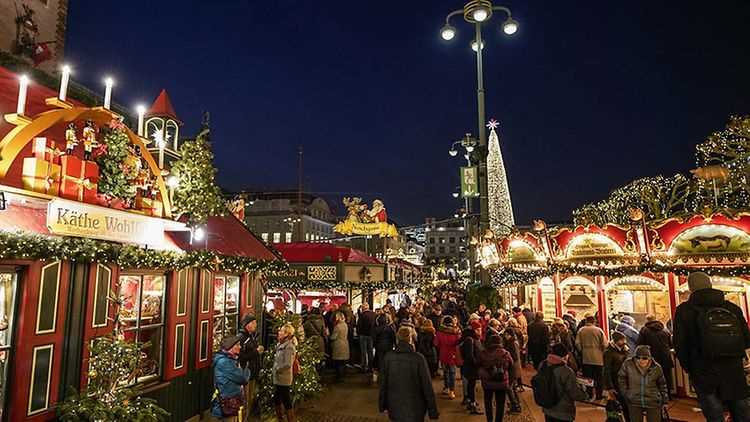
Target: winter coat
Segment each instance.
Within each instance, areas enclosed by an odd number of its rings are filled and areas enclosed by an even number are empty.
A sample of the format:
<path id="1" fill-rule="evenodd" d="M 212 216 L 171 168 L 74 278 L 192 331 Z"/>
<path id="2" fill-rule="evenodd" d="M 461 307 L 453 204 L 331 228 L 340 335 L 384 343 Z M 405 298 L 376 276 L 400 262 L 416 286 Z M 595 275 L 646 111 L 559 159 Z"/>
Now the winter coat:
<path id="1" fill-rule="evenodd" d="M 591 324 L 587 324 L 579 330 L 576 340 L 576 345 L 581 352 L 582 356 L 582 363 L 585 365 L 592 365 L 603 366 L 604 362 L 603 355 L 606 345 L 603 331 L 598 327 Z"/>
<path id="2" fill-rule="evenodd" d="M 331 341 L 332 355 L 332 359 L 338 361 L 345 361 L 349 360 L 350 356 L 348 337 L 348 325 L 343 321 L 341 321 L 336 324 L 330 337 Z"/>
<path id="3" fill-rule="evenodd" d="M 368 310 L 360 313 L 357 323 L 357 334 L 360 336 L 372 336 L 374 331 L 376 315 L 372 310 Z"/>
<path id="4" fill-rule="evenodd" d="M 606 390 L 618 389 L 618 374 L 624 362 L 628 357 L 628 353 L 626 345 L 621 349 L 611 342 L 610 342 L 604 353 L 603 384 L 603 388 Z"/>
<path id="5" fill-rule="evenodd" d="M 239 363 L 241 367 L 249 369 L 250 373 L 250 379 L 257 379 L 259 375 L 261 367 L 261 357 L 257 350 L 259 345 L 257 333 L 249 333 L 242 327 L 239 332 L 241 348 L 238 358 Z"/>
<path id="6" fill-rule="evenodd" d="M 272 378 L 274 385 L 285 386 L 290 386 L 293 381 L 293 370 L 292 368 L 296 350 L 293 339 L 290 339 L 276 345 L 273 368 L 273 374 Z"/>
<path id="7" fill-rule="evenodd" d="M 556 419 L 567 421 L 574 421 L 576 413 L 575 401 L 581 401 L 588 398 L 587 393 L 577 384 L 575 372 L 565 364 L 561 357 L 551 354 L 547 358 L 540 366 L 540 371 L 547 365 L 554 366 L 553 372 L 556 382 L 556 387 L 558 395 L 560 399 L 556 405 L 550 408 L 541 408 L 544 414 Z"/>
<path id="8" fill-rule="evenodd" d="M 672 340 L 671 335 L 660 321 L 651 321 L 646 323 L 641 330 L 637 341 L 637 345 L 646 345 L 650 346 L 651 354 L 656 362 L 658 362 L 667 377 L 674 365 L 672 358 Z"/>
<path id="9" fill-rule="evenodd" d="M 311 339 L 315 343 L 316 348 L 321 354 L 325 354 L 325 335 L 326 329 L 325 322 L 322 316 L 318 314 L 309 314 L 303 325 L 303 327 L 305 338 Z"/>
<path id="10" fill-rule="evenodd" d="M 380 412 L 387 410 L 389 418 L 393 421 L 404 422 L 423 422 L 426 414 L 432 419 L 437 419 L 439 414 L 433 389 L 431 377 L 427 364 L 423 356 L 415 352 L 409 343 L 400 342 L 395 350 L 385 357 L 379 377 L 379 408 Z"/>
<path id="11" fill-rule="evenodd" d="M 638 366 L 636 358 L 631 357 L 624 362 L 618 374 L 618 390 L 626 399 L 629 404 L 645 408 L 658 408 L 667 403 L 668 395 L 666 381 L 661 366 L 652 359 L 649 367 L 644 370 Z"/>
<path id="12" fill-rule="evenodd" d="M 637 345 L 637 341 L 639 336 L 639 332 L 631 325 L 632 317 L 623 317 L 614 331 L 619 332 L 625 336 L 627 345 L 631 356 L 635 351 Z"/>
<path id="13" fill-rule="evenodd" d="M 520 313 L 514 313 L 514 317 L 518 323 L 520 329 L 524 336 L 525 336 L 529 333 L 527 332 L 528 326 L 528 321 L 524 314 L 519 312 Z"/>
<path id="14" fill-rule="evenodd" d="M 528 348 L 531 353 L 537 352 L 546 354 L 548 350 L 550 342 L 550 330 L 547 324 L 542 320 L 536 320 L 528 326 Z"/>
<path id="15" fill-rule="evenodd" d="M 504 347 L 509 353 L 513 359 L 513 363 L 511 367 L 510 375 L 510 379 L 514 380 L 518 379 L 521 375 L 522 366 L 520 354 L 520 346 L 517 340 L 515 340 L 511 343 L 505 341 Z"/>
<path id="16" fill-rule="evenodd" d="M 745 340 L 745 347 L 750 349 L 750 333 L 745 319 L 740 308 L 734 304 L 725 300 L 723 292 L 715 289 L 703 289 L 692 293 L 688 301 L 679 305 L 676 310 L 674 318 L 674 347 L 678 358 L 683 368 L 689 373 L 691 382 L 698 391 L 708 394 L 715 393 L 722 400 L 740 400 L 750 396 L 741 358 L 707 359 L 702 356 L 700 341 L 701 335 L 698 328 L 698 318 L 701 308 L 714 307 L 723 307 L 736 315 L 740 322 Z"/>
<path id="17" fill-rule="evenodd" d="M 438 350 L 440 364 L 455 366 L 458 364 L 457 348 L 461 337 L 459 331 L 453 327 L 441 326 L 436 335 L 434 343 Z"/>
<path id="18" fill-rule="evenodd" d="M 394 349 L 396 342 L 396 333 L 392 325 L 380 325 L 375 328 L 374 334 L 375 358 L 375 366 L 378 370 L 381 368 L 385 356 Z"/>
<path id="19" fill-rule="evenodd" d="M 513 359 L 509 352 L 500 346 L 493 346 L 482 351 L 479 356 L 479 362 L 480 366 L 479 373 L 483 389 L 488 390 L 507 390 L 509 386 L 509 382 L 511 374 L 511 369 L 513 365 Z M 503 379 L 499 381 L 492 378 L 492 372 L 493 368 L 502 368 L 503 374 Z"/>
<path id="20" fill-rule="evenodd" d="M 240 366 L 237 357 L 233 356 L 224 350 L 214 353 L 213 361 L 214 383 L 219 392 L 220 398 L 226 398 L 238 396 L 243 397 L 242 386 L 247 384 L 250 374 L 248 368 L 242 369 Z M 212 404 L 212 416 L 223 417 L 219 400 L 215 400 Z"/>
<path id="21" fill-rule="evenodd" d="M 464 331 L 464 335 L 459 346 L 461 350 L 461 355 L 463 359 L 463 363 L 461 367 L 461 374 L 469 380 L 475 380 L 479 378 L 480 359 L 480 355 L 482 347 L 479 339 L 475 337 L 476 335 L 472 330 L 468 329 Z"/>
<path id="22" fill-rule="evenodd" d="M 432 367 L 437 364 L 438 360 L 436 348 L 434 344 L 435 338 L 435 329 L 431 327 L 421 327 L 418 333 L 417 340 L 417 352 L 424 356 L 429 366 Z"/>
<path id="23" fill-rule="evenodd" d="M 575 337 L 577 330 L 577 323 L 575 318 L 571 315 L 566 313 L 562 317 L 562 318 L 566 323 L 570 332 L 571 334 L 572 332 L 572 337 Z"/>

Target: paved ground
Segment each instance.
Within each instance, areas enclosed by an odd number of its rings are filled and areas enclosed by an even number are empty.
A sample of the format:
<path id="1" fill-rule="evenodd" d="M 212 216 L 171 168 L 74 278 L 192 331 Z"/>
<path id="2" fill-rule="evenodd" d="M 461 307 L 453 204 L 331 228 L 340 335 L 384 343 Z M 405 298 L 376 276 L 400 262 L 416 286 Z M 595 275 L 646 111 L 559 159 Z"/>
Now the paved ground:
<path id="1" fill-rule="evenodd" d="M 357 374 L 350 374 L 343 383 L 328 386 L 319 399 L 302 404 L 299 412 L 301 421 L 308 422 L 388 422 L 387 418 L 377 412 L 377 403 L 378 397 L 377 386 L 370 383 L 368 376 Z M 438 405 L 441 415 L 440 422 L 485 422 L 487 418 L 483 415 L 470 416 L 460 405 L 460 397 L 451 401 L 439 394 L 442 388 L 442 381 L 438 378 L 432 383 L 438 395 Z M 505 414 L 504 422 L 542 422 L 544 418 L 539 407 L 534 402 L 530 389 L 526 388 L 525 392 L 521 394 L 523 412 L 519 414 Z M 671 404 L 670 415 L 673 421 L 696 422 L 703 421 L 702 414 L 694 412 L 695 402 L 688 400 L 679 400 Z M 578 403 L 576 422 L 603 422 L 606 416 L 602 406 Z M 481 388 L 478 388 L 477 399 L 482 402 Z M 524 375 L 527 380 L 530 376 L 530 372 Z M 457 388 L 460 392 L 460 383 Z"/>

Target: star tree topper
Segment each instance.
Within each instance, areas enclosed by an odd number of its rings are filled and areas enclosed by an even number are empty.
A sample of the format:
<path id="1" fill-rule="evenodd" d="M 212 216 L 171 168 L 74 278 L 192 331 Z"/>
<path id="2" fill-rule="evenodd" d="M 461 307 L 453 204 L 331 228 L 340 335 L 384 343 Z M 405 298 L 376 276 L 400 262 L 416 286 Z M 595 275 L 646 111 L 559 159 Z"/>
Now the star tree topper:
<path id="1" fill-rule="evenodd" d="M 492 130 L 494 130 L 498 128 L 499 126 L 499 122 L 493 118 L 493 119 L 490 120 L 486 126 L 488 128 Z"/>

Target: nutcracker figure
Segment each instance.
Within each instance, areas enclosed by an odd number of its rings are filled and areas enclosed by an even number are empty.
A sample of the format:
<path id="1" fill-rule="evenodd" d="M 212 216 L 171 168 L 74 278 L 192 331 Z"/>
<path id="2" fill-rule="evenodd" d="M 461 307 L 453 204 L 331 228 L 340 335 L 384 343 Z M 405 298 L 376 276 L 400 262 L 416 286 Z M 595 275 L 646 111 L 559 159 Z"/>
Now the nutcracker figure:
<path id="1" fill-rule="evenodd" d="M 96 130 L 92 121 L 88 120 L 83 130 L 84 156 L 84 160 L 91 160 L 92 156 L 92 152 L 94 147 L 98 146 L 96 139 Z"/>
<path id="2" fill-rule="evenodd" d="M 72 155 L 76 146 L 78 145 L 78 140 L 76 134 L 76 127 L 74 122 L 69 123 L 65 132 L 66 148 L 66 155 Z"/>

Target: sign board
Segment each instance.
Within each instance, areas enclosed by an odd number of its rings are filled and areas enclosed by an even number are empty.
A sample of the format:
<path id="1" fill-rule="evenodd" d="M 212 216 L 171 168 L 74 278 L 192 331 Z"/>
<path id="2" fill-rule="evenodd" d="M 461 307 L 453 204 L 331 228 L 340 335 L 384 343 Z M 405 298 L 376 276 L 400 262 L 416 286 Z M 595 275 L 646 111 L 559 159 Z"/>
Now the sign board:
<path id="1" fill-rule="evenodd" d="M 92 238 L 126 243 L 150 245 L 158 247 L 164 245 L 165 222 L 160 219 L 112 209 L 56 198 L 48 203 L 46 224 L 51 233 L 59 235 Z"/>
<path id="2" fill-rule="evenodd" d="M 468 167 L 460 167 L 461 193 L 462 198 L 472 198 L 479 197 L 478 176 L 478 170 L 476 166 L 472 166 Z"/>

